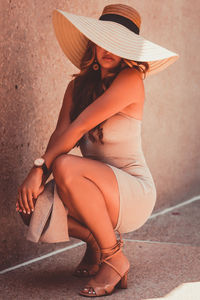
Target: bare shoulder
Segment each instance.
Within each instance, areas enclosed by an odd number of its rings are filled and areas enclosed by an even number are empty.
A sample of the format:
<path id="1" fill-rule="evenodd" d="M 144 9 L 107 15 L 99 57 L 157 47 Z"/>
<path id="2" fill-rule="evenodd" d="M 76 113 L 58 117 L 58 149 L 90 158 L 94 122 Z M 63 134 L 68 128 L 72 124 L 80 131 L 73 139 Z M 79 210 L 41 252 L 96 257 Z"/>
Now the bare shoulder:
<path id="1" fill-rule="evenodd" d="M 67 85 L 64 95 L 63 102 L 63 104 L 66 103 L 71 106 L 72 104 L 72 98 L 74 86 L 74 79 L 72 79 Z"/>
<path id="2" fill-rule="evenodd" d="M 144 93 L 144 86 L 143 79 L 143 75 L 141 72 L 134 68 L 126 68 L 122 70 L 121 70 L 119 74 L 117 75 L 116 80 L 117 81 L 116 83 L 121 86 L 121 88 L 125 90 L 126 87 L 127 91 L 128 89 L 130 93 L 135 94 L 137 90 L 137 93 L 138 97 L 140 93 L 141 97 L 143 97 Z"/>
<path id="3" fill-rule="evenodd" d="M 56 131 L 60 134 L 68 127 L 71 122 L 70 113 L 73 106 L 73 99 L 72 99 L 74 84 L 74 79 L 67 84 L 67 86 L 64 95 L 62 104 L 59 115 L 57 123 L 55 130 Z"/>
<path id="4" fill-rule="evenodd" d="M 73 79 L 68 83 L 67 90 L 69 90 L 70 93 L 72 93 L 74 88 L 74 83 L 75 79 Z"/>
<path id="5" fill-rule="evenodd" d="M 139 71 L 133 68 L 127 68 L 123 70 L 122 70 L 119 75 L 120 75 L 119 79 L 124 83 L 121 83 L 125 86 L 127 85 L 126 84 L 131 87 L 129 90 L 130 94 L 128 95 L 133 98 L 133 103 L 132 103 L 124 108 L 121 112 L 140 120 L 142 119 L 143 112 L 143 108 L 145 96 L 144 86 L 143 79 L 143 74 Z"/>
<path id="6" fill-rule="evenodd" d="M 126 79 L 130 81 L 130 80 L 132 81 L 143 83 L 143 76 L 141 72 L 134 68 L 126 68 L 121 71 L 120 72 L 118 75 L 119 79 L 124 80 Z"/>
<path id="7" fill-rule="evenodd" d="M 126 94 L 126 90 L 129 94 L 130 97 L 132 95 L 134 100 L 139 101 L 141 101 L 144 97 L 144 90 L 143 75 L 141 72 L 134 68 L 126 68 L 122 70 L 121 70 L 119 74 L 117 75 L 116 80 L 116 85 L 120 86 L 120 87 Z"/>

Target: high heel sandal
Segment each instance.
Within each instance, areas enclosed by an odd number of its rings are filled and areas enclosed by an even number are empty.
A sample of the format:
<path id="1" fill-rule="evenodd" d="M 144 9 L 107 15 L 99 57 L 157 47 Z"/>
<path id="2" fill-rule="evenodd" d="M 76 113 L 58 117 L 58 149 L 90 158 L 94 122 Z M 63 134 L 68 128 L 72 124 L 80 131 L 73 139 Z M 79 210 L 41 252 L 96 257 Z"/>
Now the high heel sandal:
<path id="1" fill-rule="evenodd" d="M 106 249 L 101 249 L 102 256 L 100 269 L 98 273 L 95 277 L 90 280 L 83 290 L 81 290 L 79 294 L 86 297 L 91 297 L 104 296 L 108 295 L 112 293 L 116 287 L 123 288 L 123 289 L 127 288 L 127 278 L 130 266 L 128 259 L 121 252 L 122 247 L 123 243 L 121 239 L 114 246 Z M 109 266 L 114 270 L 112 279 L 106 279 L 105 272 L 106 272 L 105 265 Z M 118 254 L 119 258 L 116 260 L 116 265 L 112 262 L 108 262 L 115 256 L 116 258 Z M 120 260 L 124 260 L 119 268 Z"/>
<path id="2" fill-rule="evenodd" d="M 91 265 L 88 261 L 88 254 L 87 249 L 84 256 L 82 260 L 74 272 L 73 275 L 77 277 L 88 277 L 93 276 L 99 271 L 99 267 L 101 262 L 100 257 L 101 259 L 101 254 L 100 249 L 97 243 L 92 234 L 91 232 L 85 242 L 90 245 L 91 245 L 91 248 L 97 248 L 90 251 L 94 251 L 97 258 L 96 262 L 92 264 Z"/>

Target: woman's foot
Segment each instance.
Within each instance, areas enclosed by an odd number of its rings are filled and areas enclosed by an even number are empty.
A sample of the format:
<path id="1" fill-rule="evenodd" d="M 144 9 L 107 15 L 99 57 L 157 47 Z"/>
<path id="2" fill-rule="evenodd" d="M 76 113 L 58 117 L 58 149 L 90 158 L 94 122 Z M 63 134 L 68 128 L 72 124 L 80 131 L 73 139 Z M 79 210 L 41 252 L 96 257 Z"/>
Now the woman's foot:
<path id="1" fill-rule="evenodd" d="M 121 244 L 119 241 L 113 248 L 107 249 L 102 249 L 102 262 L 100 266 L 99 272 L 89 281 L 85 288 L 80 291 L 80 295 L 88 297 L 93 297 L 107 295 L 111 294 L 114 290 L 116 286 L 123 288 L 127 288 L 127 276 L 130 266 L 129 262 L 125 255 L 121 252 Z"/>
<path id="2" fill-rule="evenodd" d="M 99 270 L 101 255 L 100 249 L 97 243 L 92 234 L 91 232 L 86 242 L 87 243 L 87 247 L 84 255 L 83 258 L 80 263 L 77 267 L 74 273 L 75 276 L 80 277 L 87 277 L 95 275 Z"/>

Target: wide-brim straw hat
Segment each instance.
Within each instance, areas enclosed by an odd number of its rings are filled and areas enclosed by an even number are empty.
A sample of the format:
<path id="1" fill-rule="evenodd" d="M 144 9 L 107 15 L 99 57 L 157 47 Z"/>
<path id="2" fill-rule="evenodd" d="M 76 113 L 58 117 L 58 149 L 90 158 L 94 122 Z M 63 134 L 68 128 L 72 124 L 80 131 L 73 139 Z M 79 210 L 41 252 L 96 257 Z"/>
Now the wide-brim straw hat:
<path id="1" fill-rule="evenodd" d="M 112 4 L 105 7 L 100 18 L 96 19 L 89 17 L 81 16 L 77 15 L 57 9 L 54 10 L 52 18 L 55 34 L 60 46 L 67 57 L 76 67 L 80 69 L 80 63 L 86 49 L 88 41 L 89 40 L 107 51 L 123 58 L 140 62 L 149 62 L 149 69 L 147 75 L 154 74 L 164 69 L 177 60 L 179 56 L 178 54 L 171 51 L 140 36 L 139 33 L 141 22 L 141 18 L 138 12 L 133 8 L 127 5 L 121 4 Z"/>

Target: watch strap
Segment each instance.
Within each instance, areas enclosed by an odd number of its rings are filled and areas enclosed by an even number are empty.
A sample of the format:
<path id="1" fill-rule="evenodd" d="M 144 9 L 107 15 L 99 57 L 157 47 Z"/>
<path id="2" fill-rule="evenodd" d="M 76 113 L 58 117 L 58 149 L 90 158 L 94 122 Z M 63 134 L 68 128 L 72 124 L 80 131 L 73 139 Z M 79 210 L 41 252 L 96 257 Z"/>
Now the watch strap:
<path id="1" fill-rule="evenodd" d="M 49 170 L 48 169 L 45 163 L 44 162 L 42 166 L 43 174 L 46 175 L 47 175 Z"/>

